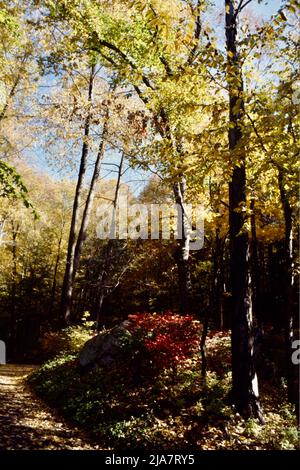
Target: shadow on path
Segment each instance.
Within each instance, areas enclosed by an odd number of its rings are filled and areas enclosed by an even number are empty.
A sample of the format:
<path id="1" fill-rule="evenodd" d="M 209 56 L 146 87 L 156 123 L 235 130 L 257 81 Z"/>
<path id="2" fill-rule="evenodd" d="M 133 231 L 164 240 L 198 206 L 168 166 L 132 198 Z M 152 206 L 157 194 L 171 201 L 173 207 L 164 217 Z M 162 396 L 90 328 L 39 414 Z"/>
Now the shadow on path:
<path id="1" fill-rule="evenodd" d="M 8 364 L 6 365 L 0 365 L 0 450 L 99 450 L 100 448 L 97 444 L 93 444 L 86 435 L 75 427 L 70 426 L 54 411 L 49 408 L 31 392 L 25 384 L 24 380 L 37 366 Z"/>

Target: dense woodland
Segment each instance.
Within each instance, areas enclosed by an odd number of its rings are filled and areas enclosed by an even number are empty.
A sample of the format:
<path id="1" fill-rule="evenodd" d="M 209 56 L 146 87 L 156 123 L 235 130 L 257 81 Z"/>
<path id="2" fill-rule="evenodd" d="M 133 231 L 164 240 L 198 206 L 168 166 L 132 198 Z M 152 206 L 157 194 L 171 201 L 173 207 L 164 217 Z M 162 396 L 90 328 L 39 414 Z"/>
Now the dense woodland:
<path id="1" fill-rule="evenodd" d="M 299 337 L 298 295 L 299 291 L 299 84 L 299 1 L 221 0 L 5 0 L 0 5 L 0 339 L 5 341 L 10 363 L 46 363 L 32 380 L 32 387 L 53 405 L 59 407 L 64 379 L 66 391 L 77 381 L 80 393 L 66 397 L 60 411 L 81 425 L 94 429 L 109 446 L 180 446 L 217 447 L 243 448 L 243 439 L 227 436 L 243 425 L 246 437 L 245 448 L 296 448 L 299 417 L 299 363 L 294 359 Z M 182 239 L 98 239 L 99 204 L 109 202 L 115 209 L 122 195 L 132 204 L 175 204 L 182 209 Z M 147 354 L 135 356 L 131 373 L 112 368 L 104 381 L 100 370 L 83 381 L 76 365 L 76 355 L 86 340 L 128 320 Z M 190 250 L 191 236 L 185 204 L 201 205 L 204 219 L 204 244 L 200 250 Z M 130 411 L 124 395 L 115 388 L 116 375 L 129 397 L 133 389 L 138 405 Z M 93 396 L 98 378 L 104 388 Z M 143 182 L 139 191 L 134 183 L 142 174 Z M 159 421 L 159 433 L 147 433 Z M 109 408 L 105 399 L 120 403 Z M 99 421 L 109 424 L 99 432 Z M 202 396 L 213 397 L 206 403 Z"/>

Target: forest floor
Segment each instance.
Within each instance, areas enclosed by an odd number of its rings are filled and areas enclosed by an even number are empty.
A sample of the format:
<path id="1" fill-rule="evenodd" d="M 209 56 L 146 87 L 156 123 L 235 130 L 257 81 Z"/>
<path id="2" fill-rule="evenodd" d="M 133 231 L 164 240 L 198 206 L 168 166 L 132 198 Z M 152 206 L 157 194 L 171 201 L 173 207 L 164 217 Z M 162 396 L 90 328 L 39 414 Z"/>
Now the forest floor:
<path id="1" fill-rule="evenodd" d="M 36 366 L 6 364 L 8 365 L 0 365 L 0 427 L 1 431 L 0 436 L 0 450 L 94 450 L 99 449 L 98 445 L 93 444 L 83 431 L 79 431 L 76 427 L 68 425 L 55 411 L 51 410 L 31 392 L 25 382 L 26 377 L 33 372 Z"/>
<path id="2" fill-rule="evenodd" d="M 207 372 L 205 381 L 201 373 L 201 359 L 197 350 L 191 357 L 172 368 L 155 369 L 144 361 L 130 363 L 128 354 L 109 369 L 99 367 L 83 372 L 78 363 L 78 352 L 62 352 L 39 367 L 27 365 L 0 365 L 0 450 L 93 450 L 106 449 L 121 450 L 174 451 L 178 449 L 213 450 L 299 450 L 299 435 L 293 407 L 287 402 L 285 382 L 280 371 L 274 377 L 270 375 L 274 364 L 268 362 L 269 347 L 262 350 L 259 370 L 261 398 L 266 423 L 263 427 L 254 419 L 245 421 L 228 402 L 231 384 L 230 332 L 212 332 L 207 337 Z"/>
<path id="3" fill-rule="evenodd" d="M 100 442 L 103 448 L 117 450 L 136 449 L 154 452 L 167 451 L 175 452 L 179 449 L 208 450 L 290 450 L 299 449 L 299 432 L 297 428 L 294 409 L 287 401 L 285 381 L 278 378 L 269 376 L 273 369 L 273 362 L 269 365 L 267 356 L 261 351 L 260 368 L 260 382 L 261 400 L 266 424 L 262 427 L 255 418 L 245 421 L 233 408 L 228 401 L 231 385 L 231 348 L 229 332 L 212 332 L 207 337 L 207 372 L 205 381 L 201 373 L 201 360 L 197 349 L 192 356 L 173 368 L 156 369 L 140 356 L 139 363 L 128 361 L 129 352 L 119 361 L 108 369 L 99 367 L 83 372 L 78 363 L 78 353 L 63 352 L 45 363 L 28 378 L 28 384 L 39 396 L 76 426 L 87 430 L 96 442 Z"/>

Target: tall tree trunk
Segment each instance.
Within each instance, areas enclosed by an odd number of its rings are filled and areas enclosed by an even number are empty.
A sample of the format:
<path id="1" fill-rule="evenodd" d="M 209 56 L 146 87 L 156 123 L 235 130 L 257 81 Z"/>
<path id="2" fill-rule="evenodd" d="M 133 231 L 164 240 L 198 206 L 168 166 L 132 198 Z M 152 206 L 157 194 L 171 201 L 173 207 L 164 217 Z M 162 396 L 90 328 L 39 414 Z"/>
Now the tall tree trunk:
<path id="1" fill-rule="evenodd" d="M 99 276 L 98 281 L 99 289 L 98 300 L 96 308 L 96 328 L 98 332 L 101 328 L 101 318 L 103 302 L 107 293 L 105 293 L 105 282 L 107 281 L 109 268 L 109 264 L 112 253 L 114 239 L 109 238 L 106 249 L 102 270 Z M 124 152 L 122 154 L 118 170 L 118 174 L 115 191 L 113 202 L 113 206 L 114 214 L 112 220 L 112 226 L 114 226 L 115 222 L 116 211 L 121 181 L 124 159 Z"/>
<path id="2" fill-rule="evenodd" d="M 99 332 L 101 329 L 101 316 L 103 303 L 105 295 L 104 294 L 103 288 L 102 287 L 98 298 L 97 306 L 96 321 L 96 330 Z M 101 279 L 101 281 L 102 283 L 104 279 Z M 104 274 L 104 271 L 103 272 Z"/>
<path id="3" fill-rule="evenodd" d="M 207 365 L 206 344 L 206 340 L 208 332 L 208 322 L 209 324 L 208 315 L 208 310 L 205 315 L 204 321 L 203 324 L 203 328 L 200 341 L 201 362 L 201 377 L 203 382 L 205 382 L 206 378 L 207 369 Z"/>
<path id="4" fill-rule="evenodd" d="M 246 186 L 245 149 L 242 143 L 242 131 L 240 123 L 244 113 L 243 86 L 242 74 L 236 46 L 237 22 L 238 11 L 235 11 L 233 0 L 225 0 L 226 43 L 227 49 L 227 79 L 229 94 L 229 119 L 230 123 L 229 134 L 229 146 L 234 164 L 231 180 L 229 186 L 229 219 L 231 290 L 232 296 L 232 395 L 233 402 L 238 412 L 245 417 L 253 416 L 258 417 L 263 421 L 259 403 L 258 384 L 254 361 L 254 341 L 252 317 L 252 302 L 251 281 L 249 261 L 249 249 L 248 234 L 243 230 L 245 219 L 243 209 L 246 205 Z"/>
<path id="5" fill-rule="evenodd" d="M 181 213 L 179 216 L 179 223 L 181 223 L 181 238 L 178 242 L 178 246 L 176 255 L 178 270 L 179 285 L 180 305 L 180 310 L 183 315 L 190 313 L 192 296 L 192 288 L 190 270 L 190 262 L 189 258 L 190 248 L 190 225 L 186 211 L 185 206 L 186 181 L 183 176 L 180 182 L 174 183 L 173 189 L 176 203 L 180 208 Z"/>
<path id="6" fill-rule="evenodd" d="M 212 252 L 212 275 L 209 300 L 210 317 L 221 331 L 224 327 L 224 290 L 225 286 L 224 271 L 224 260 L 223 262 L 224 247 L 226 236 L 223 239 L 220 235 L 220 228 L 217 226 L 215 230 L 215 240 L 213 241 Z M 209 178 L 209 183 L 210 205 L 217 214 L 221 215 L 219 209 L 219 204 L 214 199 L 214 194 L 220 197 L 220 187 L 218 184 L 214 189 L 210 176 Z"/>
<path id="7" fill-rule="evenodd" d="M 51 317 L 55 300 L 56 289 L 57 283 L 57 277 L 58 269 L 61 257 L 61 247 L 65 223 L 63 220 L 59 238 L 55 263 L 53 277 L 51 292 L 49 307 L 48 313 L 49 317 Z"/>
<path id="8" fill-rule="evenodd" d="M 11 221 L 12 237 L 12 277 L 11 300 L 10 325 L 10 357 L 15 358 L 17 354 L 17 342 L 16 338 L 17 334 L 16 327 L 17 329 L 17 320 L 16 316 L 17 312 L 16 313 L 17 308 L 16 304 L 17 290 L 17 238 L 19 226 L 15 226 L 13 221 Z"/>
<path id="9" fill-rule="evenodd" d="M 78 269 L 83 243 L 86 237 L 86 232 L 89 222 L 95 194 L 96 184 L 99 178 L 101 167 L 102 159 L 104 154 L 105 148 L 105 142 L 107 134 L 108 126 L 108 111 L 107 111 L 104 122 L 102 131 L 101 140 L 98 151 L 92 177 L 89 188 L 88 195 L 86 201 L 82 218 L 81 225 L 77 239 L 74 257 L 73 270 L 73 278 L 74 280 Z"/>
<path id="10" fill-rule="evenodd" d="M 66 266 L 62 290 L 61 303 L 61 313 L 67 324 L 70 322 L 73 288 L 73 270 L 76 240 L 76 232 L 80 210 L 81 196 L 84 182 L 84 178 L 86 171 L 89 148 L 88 140 L 90 132 L 90 128 L 91 114 L 89 110 L 85 121 L 81 160 L 80 165 L 76 187 L 70 229 L 67 255 Z M 88 101 L 91 105 L 92 100 L 95 72 L 95 66 L 92 66 L 89 79 Z"/>
<path id="11" fill-rule="evenodd" d="M 210 306 L 211 318 L 216 322 L 217 326 L 222 331 L 224 327 L 224 307 L 223 303 L 224 299 L 224 276 L 223 255 L 224 247 L 223 245 L 224 241 L 220 236 L 220 232 L 219 228 L 216 228 L 215 243 L 213 250 L 213 269 L 211 286 L 210 299 Z"/>
<path id="12" fill-rule="evenodd" d="M 256 221 L 254 209 L 255 203 L 254 199 L 251 199 L 250 205 L 251 213 L 251 259 L 252 273 L 253 295 L 253 300 L 254 314 L 257 320 L 258 327 L 262 330 L 263 329 L 262 318 L 261 296 L 260 279 L 260 265 L 259 261 L 257 241 L 256 226 Z"/>
<path id="13" fill-rule="evenodd" d="M 290 402 L 295 404 L 297 413 L 299 412 L 299 371 L 298 366 L 293 365 L 292 360 L 291 361 L 293 350 L 292 346 L 293 340 L 293 285 L 294 281 L 293 274 L 293 218 L 292 211 L 284 185 L 284 172 L 282 168 L 278 167 L 278 181 L 282 206 L 284 214 L 285 226 L 284 255 L 284 303 L 285 313 L 284 317 L 285 331 L 285 339 L 287 362 L 287 374 L 288 396 Z"/>

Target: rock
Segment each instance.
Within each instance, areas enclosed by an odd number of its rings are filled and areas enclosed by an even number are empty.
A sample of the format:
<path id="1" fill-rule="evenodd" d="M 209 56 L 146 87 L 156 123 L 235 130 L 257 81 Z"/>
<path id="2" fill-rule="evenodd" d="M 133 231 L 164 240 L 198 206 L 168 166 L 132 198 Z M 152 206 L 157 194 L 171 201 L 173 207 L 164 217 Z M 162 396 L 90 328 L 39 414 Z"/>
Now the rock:
<path id="1" fill-rule="evenodd" d="M 109 331 L 98 335 L 86 342 L 79 354 L 79 363 L 82 369 L 91 368 L 96 365 L 104 367 L 108 367 L 118 362 L 126 356 L 132 343 L 132 335 L 123 325 L 115 327 Z"/>

